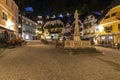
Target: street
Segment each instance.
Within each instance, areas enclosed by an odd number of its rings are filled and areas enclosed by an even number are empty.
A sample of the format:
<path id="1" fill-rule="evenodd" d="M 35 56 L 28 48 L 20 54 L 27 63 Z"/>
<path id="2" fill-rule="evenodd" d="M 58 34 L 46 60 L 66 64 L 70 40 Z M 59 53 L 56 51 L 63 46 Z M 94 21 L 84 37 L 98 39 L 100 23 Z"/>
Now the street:
<path id="1" fill-rule="evenodd" d="M 93 53 L 87 54 L 82 54 L 82 52 L 79 53 L 81 54 L 73 55 L 65 54 L 64 49 L 60 48 L 55 48 L 55 45 L 51 44 L 43 44 L 39 41 L 29 41 L 27 44 L 27 45 L 22 46 L 11 49 L 7 49 L 3 52 L 2 53 L 0 57 L 0 80 L 120 80 L 120 50 L 107 48 L 99 47 L 97 45 L 96 49 L 100 51 L 101 51 L 101 53 L 97 53 L 91 54 Z"/>

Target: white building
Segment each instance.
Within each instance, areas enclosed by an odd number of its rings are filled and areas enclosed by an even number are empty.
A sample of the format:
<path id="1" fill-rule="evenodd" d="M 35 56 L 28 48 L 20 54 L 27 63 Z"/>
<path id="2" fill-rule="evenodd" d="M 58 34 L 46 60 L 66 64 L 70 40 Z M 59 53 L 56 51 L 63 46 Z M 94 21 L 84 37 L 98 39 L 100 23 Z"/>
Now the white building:
<path id="1" fill-rule="evenodd" d="M 31 19 L 26 18 L 26 17 L 22 16 L 22 27 L 21 24 L 19 24 L 19 30 L 22 29 L 20 34 L 18 35 L 21 36 L 21 33 L 22 33 L 22 37 L 24 40 L 32 40 L 35 39 L 36 36 L 36 27 L 37 27 L 37 23 L 33 21 Z M 20 32 L 20 31 L 19 32 Z"/>
<path id="2" fill-rule="evenodd" d="M 59 39 L 57 38 L 61 35 L 59 34 L 62 34 L 62 31 L 64 24 L 61 20 L 49 20 L 51 21 L 47 21 L 43 27 L 44 29 L 44 38 L 49 39 Z"/>
<path id="3" fill-rule="evenodd" d="M 83 21 L 84 26 L 82 31 L 83 35 L 83 38 L 86 39 L 93 39 L 94 43 L 97 44 L 95 38 L 96 35 L 97 37 L 98 27 L 97 29 L 98 23 L 98 21 L 101 15 L 100 13 L 96 12 L 90 12 L 92 13 L 88 13 Z"/>

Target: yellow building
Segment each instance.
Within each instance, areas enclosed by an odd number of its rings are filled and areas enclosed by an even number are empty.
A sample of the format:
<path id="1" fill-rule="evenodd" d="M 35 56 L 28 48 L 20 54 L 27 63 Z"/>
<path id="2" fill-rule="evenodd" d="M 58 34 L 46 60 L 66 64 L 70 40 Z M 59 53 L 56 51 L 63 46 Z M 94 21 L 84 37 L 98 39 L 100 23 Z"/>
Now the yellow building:
<path id="1" fill-rule="evenodd" d="M 114 7 L 109 10 L 105 16 L 100 22 L 100 25 L 98 26 L 99 34 L 99 39 L 98 40 L 100 44 L 113 45 L 118 44 L 116 43 L 120 43 L 120 5 L 118 5 Z"/>
<path id="2" fill-rule="evenodd" d="M 0 0 L 0 38 L 7 38 L 11 39 L 16 37 L 18 33 L 18 7 L 14 1 L 15 0 Z"/>

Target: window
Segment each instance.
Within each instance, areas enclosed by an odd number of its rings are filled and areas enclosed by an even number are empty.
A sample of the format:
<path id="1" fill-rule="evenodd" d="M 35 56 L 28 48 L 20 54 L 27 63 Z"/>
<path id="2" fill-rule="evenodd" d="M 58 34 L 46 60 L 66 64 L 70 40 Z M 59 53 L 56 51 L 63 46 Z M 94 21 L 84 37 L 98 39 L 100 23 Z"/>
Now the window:
<path id="1" fill-rule="evenodd" d="M 18 20 L 16 20 L 17 25 L 18 24 Z"/>
<path id="2" fill-rule="evenodd" d="M 108 27 L 105 27 L 105 30 L 107 33 L 111 32 L 112 28 L 112 26 Z"/>
<path id="3" fill-rule="evenodd" d="M 12 22 L 16 21 L 15 20 L 13 16 L 12 18 Z"/>
<path id="4" fill-rule="evenodd" d="M 118 24 L 118 30 L 120 30 L 120 24 Z"/>
<path id="5" fill-rule="evenodd" d="M 7 21 L 7 14 L 3 12 L 2 15 L 2 19 Z"/>
<path id="6" fill-rule="evenodd" d="M 108 15 L 103 18 L 106 19 L 110 18 L 110 15 Z"/>
<path id="7" fill-rule="evenodd" d="M 26 20 L 22 19 L 22 23 L 23 22 Z"/>
<path id="8" fill-rule="evenodd" d="M 30 23 L 30 26 L 32 26 L 32 23 Z"/>
<path id="9" fill-rule="evenodd" d="M 5 0 L 7 6 L 8 4 L 9 6 L 9 0 Z"/>
<path id="10" fill-rule="evenodd" d="M 29 24 L 28 20 L 27 22 L 26 20 L 26 24 Z"/>
<path id="11" fill-rule="evenodd" d="M 14 10 L 14 5 L 12 1 L 11 5 L 11 9 Z"/>
<path id="12" fill-rule="evenodd" d="M 117 13 L 112 13 L 111 15 L 113 18 L 116 14 Z"/>

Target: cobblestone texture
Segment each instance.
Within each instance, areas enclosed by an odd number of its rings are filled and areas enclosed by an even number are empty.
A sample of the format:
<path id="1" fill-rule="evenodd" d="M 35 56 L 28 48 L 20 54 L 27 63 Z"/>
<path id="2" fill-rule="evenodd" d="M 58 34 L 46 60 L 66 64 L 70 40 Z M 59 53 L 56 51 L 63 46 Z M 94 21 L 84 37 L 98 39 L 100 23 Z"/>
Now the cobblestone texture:
<path id="1" fill-rule="evenodd" d="M 64 50 L 62 49 L 56 49 L 55 46 L 50 44 L 46 45 L 42 44 L 38 41 L 31 41 L 33 42 L 29 42 L 26 46 L 14 48 L 12 49 L 8 49 L 3 52 L 1 57 L 0 58 L 0 80 L 120 80 L 120 54 L 118 50 L 114 50 L 100 47 L 95 47 L 98 49 L 104 52 L 104 54 L 82 54 L 72 55 L 64 54 Z"/>

